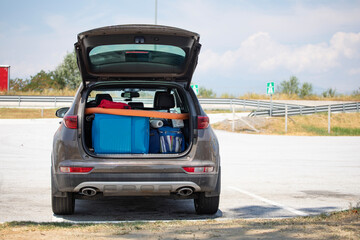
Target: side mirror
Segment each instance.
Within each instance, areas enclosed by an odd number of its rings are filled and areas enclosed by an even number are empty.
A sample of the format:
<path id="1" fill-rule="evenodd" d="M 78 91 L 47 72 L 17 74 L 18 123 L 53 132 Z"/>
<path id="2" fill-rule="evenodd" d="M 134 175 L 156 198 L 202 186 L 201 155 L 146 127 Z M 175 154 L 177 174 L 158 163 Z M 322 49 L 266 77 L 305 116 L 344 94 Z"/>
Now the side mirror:
<path id="1" fill-rule="evenodd" d="M 62 118 L 64 117 L 67 112 L 70 108 L 68 107 L 64 107 L 59 109 L 58 109 L 55 114 L 57 117 Z"/>

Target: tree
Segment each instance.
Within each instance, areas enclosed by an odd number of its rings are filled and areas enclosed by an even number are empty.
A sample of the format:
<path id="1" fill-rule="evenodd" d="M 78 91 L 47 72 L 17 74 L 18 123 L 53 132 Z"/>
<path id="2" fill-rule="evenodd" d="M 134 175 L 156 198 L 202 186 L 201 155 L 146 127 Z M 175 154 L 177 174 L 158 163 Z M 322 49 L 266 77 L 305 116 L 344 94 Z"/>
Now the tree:
<path id="1" fill-rule="evenodd" d="M 312 95 L 312 92 L 313 88 L 311 83 L 306 83 L 306 82 L 302 84 L 302 86 L 299 91 L 299 95 L 301 98 L 305 98 L 304 97 Z"/>
<path id="2" fill-rule="evenodd" d="M 31 76 L 30 79 L 29 83 L 23 88 L 23 90 L 28 91 L 37 91 L 41 92 L 45 89 L 59 89 L 59 85 L 55 78 L 54 74 L 53 72 L 49 72 L 47 73 L 43 70 L 42 70 L 34 76 Z"/>
<path id="3" fill-rule="evenodd" d="M 54 76 L 57 80 L 59 82 L 59 86 L 62 88 L 67 87 L 71 89 L 76 89 L 79 85 L 81 82 L 81 78 L 77 63 L 75 52 L 74 50 L 72 53 L 68 53 L 64 58 L 63 62 L 58 66 L 54 72 Z"/>
<path id="4" fill-rule="evenodd" d="M 330 89 L 328 89 L 322 93 L 322 96 L 325 97 L 334 97 L 336 93 L 336 89 L 328 88 Z"/>
<path id="5" fill-rule="evenodd" d="M 237 98 L 232 94 L 226 93 L 222 93 L 224 94 L 221 94 L 220 98 L 228 98 L 226 99 Z"/>
<path id="6" fill-rule="evenodd" d="M 207 89 L 203 87 L 199 87 L 199 97 L 208 98 L 214 98 L 216 97 L 216 93 L 212 91 L 214 90 L 210 89 Z"/>
<path id="7" fill-rule="evenodd" d="M 360 96 L 360 86 L 358 89 L 353 91 L 352 94 L 354 96 Z"/>
<path id="8" fill-rule="evenodd" d="M 277 92 L 278 92 L 290 95 L 294 94 L 298 94 L 299 92 L 299 82 L 296 76 L 291 76 L 288 82 L 285 80 L 281 82 L 279 87 L 277 88 Z"/>
<path id="9" fill-rule="evenodd" d="M 28 80 L 24 80 L 20 78 L 16 78 L 14 79 L 10 79 L 9 85 L 9 89 L 13 91 L 24 91 L 26 87 L 29 82 Z"/>

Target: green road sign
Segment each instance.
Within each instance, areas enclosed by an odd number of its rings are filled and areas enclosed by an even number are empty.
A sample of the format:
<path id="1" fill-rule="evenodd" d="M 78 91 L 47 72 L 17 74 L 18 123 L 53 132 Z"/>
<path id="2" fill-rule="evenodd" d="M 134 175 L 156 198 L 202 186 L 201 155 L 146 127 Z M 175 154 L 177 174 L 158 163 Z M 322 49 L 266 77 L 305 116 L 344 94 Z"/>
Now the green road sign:
<path id="1" fill-rule="evenodd" d="M 274 82 L 268 82 L 267 85 L 267 94 L 271 95 L 274 94 Z"/>
<path id="2" fill-rule="evenodd" d="M 197 96 L 199 93 L 199 88 L 197 84 L 193 84 L 195 85 L 191 85 L 191 87 Z"/>

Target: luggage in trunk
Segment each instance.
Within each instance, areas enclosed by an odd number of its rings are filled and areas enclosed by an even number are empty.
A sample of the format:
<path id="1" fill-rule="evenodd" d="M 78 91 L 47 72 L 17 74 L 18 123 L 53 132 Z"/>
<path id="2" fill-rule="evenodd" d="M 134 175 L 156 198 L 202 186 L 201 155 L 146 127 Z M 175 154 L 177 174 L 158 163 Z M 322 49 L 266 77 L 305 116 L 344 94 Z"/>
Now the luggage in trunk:
<path id="1" fill-rule="evenodd" d="M 150 129 L 149 124 L 149 117 L 144 117 L 124 116 L 105 114 L 95 114 L 92 126 L 92 145 L 96 154 L 123 154 L 125 153 L 144 154 L 149 152 L 149 133 Z"/>
<path id="2" fill-rule="evenodd" d="M 160 145 L 160 152 L 163 153 L 176 153 L 183 152 L 185 149 L 185 143 L 184 136 L 180 128 L 175 128 L 168 126 L 165 126 L 158 128 L 159 133 Z"/>

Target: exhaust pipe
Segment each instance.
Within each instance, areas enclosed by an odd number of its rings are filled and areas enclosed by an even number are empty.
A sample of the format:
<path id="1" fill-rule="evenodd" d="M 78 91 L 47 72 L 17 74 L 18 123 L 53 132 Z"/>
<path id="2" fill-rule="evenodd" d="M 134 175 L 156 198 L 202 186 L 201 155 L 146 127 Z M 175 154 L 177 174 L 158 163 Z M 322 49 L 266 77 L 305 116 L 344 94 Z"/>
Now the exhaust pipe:
<path id="1" fill-rule="evenodd" d="M 81 191 L 82 194 L 86 196 L 92 196 L 96 195 L 97 191 L 95 188 L 87 187 L 85 189 L 84 187 Z"/>
<path id="2" fill-rule="evenodd" d="M 184 188 L 180 188 L 177 193 L 181 196 L 189 196 L 193 193 L 193 189 L 189 187 L 182 187 Z"/>

